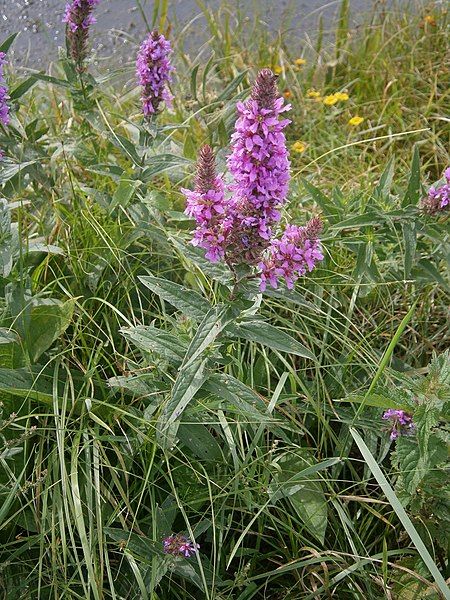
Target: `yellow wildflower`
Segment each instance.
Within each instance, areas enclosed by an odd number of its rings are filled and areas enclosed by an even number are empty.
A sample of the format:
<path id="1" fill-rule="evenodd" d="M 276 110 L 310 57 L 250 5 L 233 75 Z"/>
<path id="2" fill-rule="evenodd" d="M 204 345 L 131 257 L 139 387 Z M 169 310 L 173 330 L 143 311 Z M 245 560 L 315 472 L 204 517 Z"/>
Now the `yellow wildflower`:
<path id="1" fill-rule="evenodd" d="M 349 100 L 349 96 L 348 93 L 344 92 L 336 92 L 338 93 L 334 94 L 338 101 L 345 101 Z"/>
<path id="2" fill-rule="evenodd" d="M 284 90 L 283 95 L 286 99 L 288 99 L 292 97 L 292 93 L 289 89 L 285 89 L 287 90 Z"/>
<path id="3" fill-rule="evenodd" d="M 273 72 L 278 75 L 282 73 L 283 69 L 280 65 L 275 65 L 273 68 Z"/>
<path id="4" fill-rule="evenodd" d="M 306 64 L 307 61 L 305 59 L 301 58 L 297 58 L 296 60 L 295 58 L 294 64 L 298 67 L 300 67 Z"/>
<path id="5" fill-rule="evenodd" d="M 295 152 L 300 154 L 306 151 L 307 145 L 305 142 L 298 140 L 291 146 L 291 150 Z"/>
<path id="6" fill-rule="evenodd" d="M 435 18 L 431 15 L 426 15 L 423 20 L 424 23 L 432 26 L 436 26 L 436 22 Z"/>
<path id="7" fill-rule="evenodd" d="M 353 126 L 359 126 L 364 120 L 365 119 L 359 116 L 354 116 L 348 121 L 348 125 Z"/>
<path id="8" fill-rule="evenodd" d="M 333 95 L 327 95 L 323 100 L 323 104 L 328 105 L 326 106 L 331 106 L 337 103 L 339 99 L 338 98 L 336 94 L 331 94 Z"/>
<path id="9" fill-rule="evenodd" d="M 313 88 L 309 89 L 308 89 L 306 93 L 307 98 L 318 99 L 316 98 L 321 98 L 321 92 L 317 91 Z"/>

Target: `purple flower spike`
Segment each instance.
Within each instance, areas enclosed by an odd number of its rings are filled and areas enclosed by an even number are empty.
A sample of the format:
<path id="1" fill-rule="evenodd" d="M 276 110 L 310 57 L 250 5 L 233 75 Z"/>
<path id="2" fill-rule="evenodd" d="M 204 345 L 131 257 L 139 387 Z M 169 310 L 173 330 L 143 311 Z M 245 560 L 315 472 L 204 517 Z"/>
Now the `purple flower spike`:
<path id="1" fill-rule="evenodd" d="M 187 201 L 185 213 L 195 219 L 197 224 L 192 243 L 206 250 L 206 258 L 212 262 L 216 262 L 224 258 L 225 248 L 225 238 L 227 230 L 226 221 L 226 205 L 224 199 L 224 184 L 222 180 L 216 173 L 215 159 L 212 149 L 207 145 L 200 150 L 194 191 L 182 189 Z"/>
<path id="2" fill-rule="evenodd" d="M 10 123 L 8 99 L 9 101 L 8 90 L 5 80 L 3 70 L 6 62 L 6 55 L 4 52 L 0 52 L 0 123 L 6 126 Z"/>
<path id="3" fill-rule="evenodd" d="M 260 264 L 261 276 L 260 290 L 265 291 L 268 282 L 273 288 L 277 288 L 279 279 L 284 278 L 288 289 L 292 289 L 296 280 L 305 273 L 313 270 L 317 261 L 324 259 L 318 237 L 322 229 L 322 221 L 317 217 L 310 220 L 304 228 L 293 225 L 287 226 L 281 238 L 272 240 L 265 258 Z"/>
<path id="4" fill-rule="evenodd" d="M 171 73 L 175 70 L 171 64 L 169 58 L 172 53 L 171 43 L 164 36 L 156 31 L 152 31 L 142 44 L 138 53 L 136 65 L 138 81 L 142 88 L 142 104 L 144 116 L 147 117 L 158 112 L 161 103 L 165 103 L 170 108 L 173 97 L 166 86 L 171 80 Z"/>
<path id="5" fill-rule="evenodd" d="M 394 440 L 403 435 L 412 435 L 415 431 L 416 428 L 411 414 L 399 409 L 389 409 L 383 413 L 382 419 L 391 421 L 390 439 Z"/>
<path id="6" fill-rule="evenodd" d="M 443 176 L 444 176 L 446 182 L 442 185 L 438 187 L 433 186 L 429 189 L 427 197 L 422 200 L 421 207 L 424 213 L 431 215 L 435 215 L 450 208 L 450 166 L 445 169 Z"/>
<path id="7" fill-rule="evenodd" d="M 71 0 L 66 6 L 63 22 L 66 23 L 66 36 L 68 52 L 69 55 L 75 63 L 79 72 L 85 71 L 84 62 L 88 53 L 88 45 L 89 27 L 97 21 L 92 14 L 94 8 L 99 4 L 100 0 Z"/>
<path id="8" fill-rule="evenodd" d="M 197 224 L 192 243 L 206 249 L 206 258 L 212 261 L 224 260 L 233 272 L 237 283 L 238 273 L 246 272 L 245 277 L 252 278 L 257 275 L 248 271 L 249 267 L 254 270 L 260 270 L 261 290 L 265 290 L 267 282 L 277 288 L 279 278 L 284 278 L 289 288 L 293 287 L 295 279 L 313 269 L 317 261 L 323 259 L 318 238 L 322 228 L 322 222 L 316 217 L 304 227 L 289 225 L 279 239 L 275 238 L 274 230 L 281 217 L 280 209 L 286 203 L 290 174 L 290 166 L 283 130 L 290 121 L 279 116 L 290 108 L 279 94 L 276 83 L 276 78 L 269 69 L 263 69 L 258 75 L 249 100 L 237 104 L 238 115 L 231 141 L 232 151 L 227 161 L 228 168 L 235 181 L 225 189 L 222 179 L 216 175 L 213 152 L 210 147 L 205 147 L 200 154 L 194 191 L 182 190 L 187 199 L 186 214 L 194 218 Z"/>
<path id="9" fill-rule="evenodd" d="M 197 552 L 201 545 L 192 542 L 189 538 L 181 534 L 176 534 L 165 538 L 163 541 L 163 549 L 164 553 L 173 555 L 173 556 L 189 558 L 190 557 Z"/>

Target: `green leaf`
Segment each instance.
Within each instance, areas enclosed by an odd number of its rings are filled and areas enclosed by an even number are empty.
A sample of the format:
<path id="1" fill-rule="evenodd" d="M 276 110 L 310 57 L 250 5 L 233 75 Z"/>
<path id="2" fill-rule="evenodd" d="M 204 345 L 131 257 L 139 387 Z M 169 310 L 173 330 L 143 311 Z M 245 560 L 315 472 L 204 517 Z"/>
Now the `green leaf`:
<path id="1" fill-rule="evenodd" d="M 8 277 L 11 272 L 13 266 L 12 247 L 11 215 L 7 201 L 0 197 L 0 275 L 5 278 Z"/>
<path id="2" fill-rule="evenodd" d="M 210 309 L 200 324 L 186 352 L 186 355 L 181 368 L 184 369 L 197 359 L 216 338 L 220 333 L 235 317 L 235 313 L 229 306 L 219 305 Z"/>
<path id="3" fill-rule="evenodd" d="M 335 223 L 340 217 L 340 213 L 335 203 L 331 202 L 329 198 L 318 188 L 313 185 L 306 179 L 302 179 L 302 182 L 306 190 L 311 196 L 314 202 L 316 202 L 324 212 L 324 216 L 331 222 L 329 223 Z"/>
<path id="4" fill-rule="evenodd" d="M 53 393 L 52 380 L 48 377 L 40 376 L 26 369 L 14 369 L 0 368 L 0 391 L 10 393 L 15 396 L 23 398 L 28 398 L 48 404 L 53 402 Z"/>
<path id="5" fill-rule="evenodd" d="M 195 456 L 202 460 L 215 462 L 224 460 L 224 458 L 220 447 L 215 438 L 204 425 L 200 424 L 192 423 L 187 424 L 181 423 L 178 430 L 178 437 L 181 443 L 188 447 Z"/>
<path id="6" fill-rule="evenodd" d="M 414 262 L 416 250 L 417 240 L 415 225 L 411 223 L 403 223 L 402 226 L 404 243 L 405 247 L 404 260 L 404 278 L 407 279 L 410 275 L 412 267 Z"/>
<path id="7" fill-rule="evenodd" d="M 402 206 L 405 207 L 409 205 L 417 205 L 419 201 L 421 192 L 420 179 L 420 161 L 419 150 L 416 144 L 413 151 L 413 156 L 411 165 L 410 174 L 407 190 L 404 197 L 402 201 Z"/>
<path id="8" fill-rule="evenodd" d="M 313 458 L 307 449 L 298 449 L 295 456 L 285 455 L 276 463 L 282 470 L 276 476 L 274 482 L 268 487 L 272 503 L 283 497 L 288 499 L 299 517 L 305 524 L 308 530 L 319 542 L 323 544 L 328 520 L 328 511 L 327 502 L 318 472 L 340 462 L 341 458 L 331 458 L 313 465 Z"/>
<path id="9" fill-rule="evenodd" d="M 381 469 L 359 433 L 352 427 L 350 431 L 363 457 L 376 480 L 380 486 L 409 536 L 419 553 L 421 557 L 437 584 L 445 599 L 450 600 L 450 590 L 446 583 L 437 566 L 433 560 L 420 536 L 414 526 L 394 491 L 388 482 Z"/>
<path id="10" fill-rule="evenodd" d="M 176 437 L 181 415 L 192 400 L 197 392 L 202 386 L 206 377 L 204 373 L 206 367 L 207 359 L 200 357 L 187 367 L 180 370 L 172 391 L 162 410 L 157 422 L 157 434 L 161 447 L 167 449 L 173 446 Z"/>
<path id="11" fill-rule="evenodd" d="M 313 360 L 315 360 L 314 355 L 306 347 L 284 331 L 264 321 L 257 320 L 253 321 L 246 321 L 226 328 L 232 335 L 268 346 L 273 349 Z"/>
<path id="12" fill-rule="evenodd" d="M 142 181 L 147 182 L 155 176 L 176 168 L 184 168 L 193 164 L 192 160 L 172 154 L 161 154 L 148 159 L 147 162 L 148 167 L 142 172 Z"/>
<path id="13" fill-rule="evenodd" d="M 7 53 L 9 49 L 18 35 L 18 33 L 12 33 L 0 46 L 0 52 Z"/>
<path id="14" fill-rule="evenodd" d="M 187 345 L 179 338 L 165 331 L 150 325 L 151 326 L 138 326 L 130 328 L 124 328 L 120 330 L 123 335 L 140 349 L 146 352 L 154 352 L 158 354 L 163 358 L 174 364 L 179 365 L 182 361 L 186 353 Z"/>
<path id="15" fill-rule="evenodd" d="M 110 204 L 109 209 L 110 215 L 114 210 L 115 208 L 120 207 L 124 208 L 131 201 L 140 182 L 127 179 L 121 179 L 118 186 L 115 191 L 112 200 Z"/>
<path id="16" fill-rule="evenodd" d="M 32 76 L 27 79 L 21 83 L 11 90 L 10 95 L 10 99 L 13 101 L 20 99 L 25 93 L 35 85 L 37 81 L 36 77 Z"/>
<path id="17" fill-rule="evenodd" d="M 144 285 L 164 300 L 171 304 L 186 315 L 198 321 L 202 320 L 208 312 L 211 307 L 208 301 L 195 291 L 184 287 L 168 280 L 151 276 L 142 276 L 138 278 Z"/>
<path id="18" fill-rule="evenodd" d="M 370 406 L 386 410 L 389 408 L 400 409 L 410 411 L 412 407 L 407 404 L 400 403 L 392 396 L 386 396 L 376 393 L 372 393 L 366 397 L 361 395 L 352 395 L 345 398 L 333 400 L 336 402 L 347 402 L 359 404 L 363 404 L 366 406 Z"/>
<path id="19" fill-rule="evenodd" d="M 28 350 L 32 361 L 36 362 L 39 357 L 52 345 L 55 340 L 59 338 L 69 325 L 72 319 L 75 305 L 75 300 L 71 299 L 63 303 L 45 304 L 33 307 L 29 327 Z"/>
<path id="20" fill-rule="evenodd" d="M 391 188 L 394 174 L 395 162 L 395 157 L 393 156 L 389 161 L 385 168 L 384 172 L 380 178 L 379 182 L 374 191 L 374 196 L 381 198 L 385 198 L 389 195 Z"/>
<path id="21" fill-rule="evenodd" d="M 336 230 L 358 228 L 360 227 L 382 225 L 383 219 L 380 215 L 375 212 L 367 212 L 362 215 L 357 215 L 344 220 L 338 223 L 333 225 L 331 229 Z"/>
<path id="22" fill-rule="evenodd" d="M 169 239 L 177 249 L 183 257 L 195 264 L 202 272 L 212 279 L 220 282 L 224 284 L 229 284 L 232 280 L 232 276 L 230 271 L 226 265 L 222 263 L 211 263 L 209 260 L 205 259 L 205 252 L 204 250 L 185 243 L 177 238 L 170 236 Z"/>

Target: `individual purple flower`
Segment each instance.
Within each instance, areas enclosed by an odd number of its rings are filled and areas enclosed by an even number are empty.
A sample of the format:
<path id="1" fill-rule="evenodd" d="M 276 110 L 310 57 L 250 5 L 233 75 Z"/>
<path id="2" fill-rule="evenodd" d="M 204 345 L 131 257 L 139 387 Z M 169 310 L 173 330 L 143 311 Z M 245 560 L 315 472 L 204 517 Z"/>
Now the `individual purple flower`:
<path id="1" fill-rule="evenodd" d="M 287 226 L 280 239 L 273 239 L 268 249 L 266 255 L 259 265 L 261 272 L 260 290 L 265 291 L 268 282 L 273 288 L 277 288 L 279 279 L 284 278 L 288 289 L 292 289 L 296 280 L 305 273 L 313 270 L 317 262 L 324 259 L 318 237 L 323 227 L 321 219 L 316 216 L 303 227 L 292 225 Z"/>
<path id="2" fill-rule="evenodd" d="M 190 539 L 182 534 L 177 534 L 166 537 L 163 541 L 163 549 L 164 553 L 169 554 L 175 556 L 182 556 L 188 558 L 197 552 L 200 547 L 200 545 L 191 541 Z"/>
<path id="3" fill-rule="evenodd" d="M 66 23 L 66 37 L 68 54 L 75 63 L 79 72 L 84 71 L 84 62 L 88 53 L 88 45 L 89 27 L 97 21 L 92 14 L 95 7 L 99 4 L 100 0 L 71 0 L 66 6 L 63 22 Z"/>
<path id="4" fill-rule="evenodd" d="M 437 187 L 433 186 L 429 189 L 427 197 L 422 200 L 421 207 L 424 213 L 432 215 L 435 215 L 450 208 L 450 167 L 447 167 L 444 172 L 445 183 Z"/>
<path id="5" fill-rule="evenodd" d="M 171 74 L 174 70 L 169 58 L 172 53 L 171 43 L 164 36 L 157 31 L 154 31 L 149 34 L 140 47 L 137 58 L 136 66 L 138 81 L 142 88 L 142 105 L 144 116 L 147 117 L 158 112 L 161 103 L 164 102 L 170 108 L 173 97 L 168 88 L 168 84 L 171 80 Z"/>
<path id="6" fill-rule="evenodd" d="M 4 67 L 6 63 L 6 55 L 4 52 L 0 52 L 0 123 L 6 126 L 10 123 L 8 99 L 9 101 L 8 90 L 4 75 Z"/>
<path id="7" fill-rule="evenodd" d="M 397 439 L 400 435 L 412 435 L 415 431 L 416 428 L 411 414 L 399 409 L 389 409 L 383 413 L 382 419 L 391 421 L 390 439 L 393 440 Z"/>

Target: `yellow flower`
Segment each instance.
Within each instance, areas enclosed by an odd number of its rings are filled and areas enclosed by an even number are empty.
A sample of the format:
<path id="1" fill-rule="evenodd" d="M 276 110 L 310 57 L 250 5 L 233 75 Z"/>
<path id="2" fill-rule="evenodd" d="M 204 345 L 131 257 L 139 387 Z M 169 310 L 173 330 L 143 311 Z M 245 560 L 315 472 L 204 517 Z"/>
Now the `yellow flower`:
<path id="1" fill-rule="evenodd" d="M 424 18 L 424 23 L 428 24 L 434 27 L 435 25 L 436 27 L 436 22 L 435 18 L 431 15 L 426 15 Z"/>
<path id="2" fill-rule="evenodd" d="M 322 98 L 321 97 L 321 93 L 312 88 L 306 91 L 308 92 L 306 94 L 307 98 L 318 99 Z"/>
<path id="3" fill-rule="evenodd" d="M 305 142 L 298 140 L 300 141 L 296 141 L 291 147 L 292 151 L 293 151 L 300 154 L 306 151 L 307 145 Z"/>
<path id="4" fill-rule="evenodd" d="M 298 67 L 300 67 L 306 64 L 307 61 L 305 59 L 301 58 L 297 58 L 296 60 L 295 58 L 294 64 Z"/>
<path id="5" fill-rule="evenodd" d="M 278 75 L 282 73 L 283 70 L 281 66 L 279 65 L 275 65 L 273 68 L 273 72 Z"/>
<path id="6" fill-rule="evenodd" d="M 331 94 L 333 95 L 327 95 L 323 100 L 323 104 L 328 105 L 326 106 L 331 106 L 337 103 L 339 99 L 338 98 L 336 94 Z"/>
<path id="7" fill-rule="evenodd" d="M 353 126 L 359 126 L 364 120 L 365 119 L 359 116 L 354 116 L 348 121 L 348 125 Z"/>
<path id="8" fill-rule="evenodd" d="M 292 97 L 292 93 L 289 89 L 286 89 L 285 91 L 284 89 L 283 96 L 287 99 Z"/>
<path id="9" fill-rule="evenodd" d="M 344 92 L 336 92 L 338 93 L 334 94 L 338 101 L 345 101 L 349 100 L 349 96 L 348 93 Z"/>

